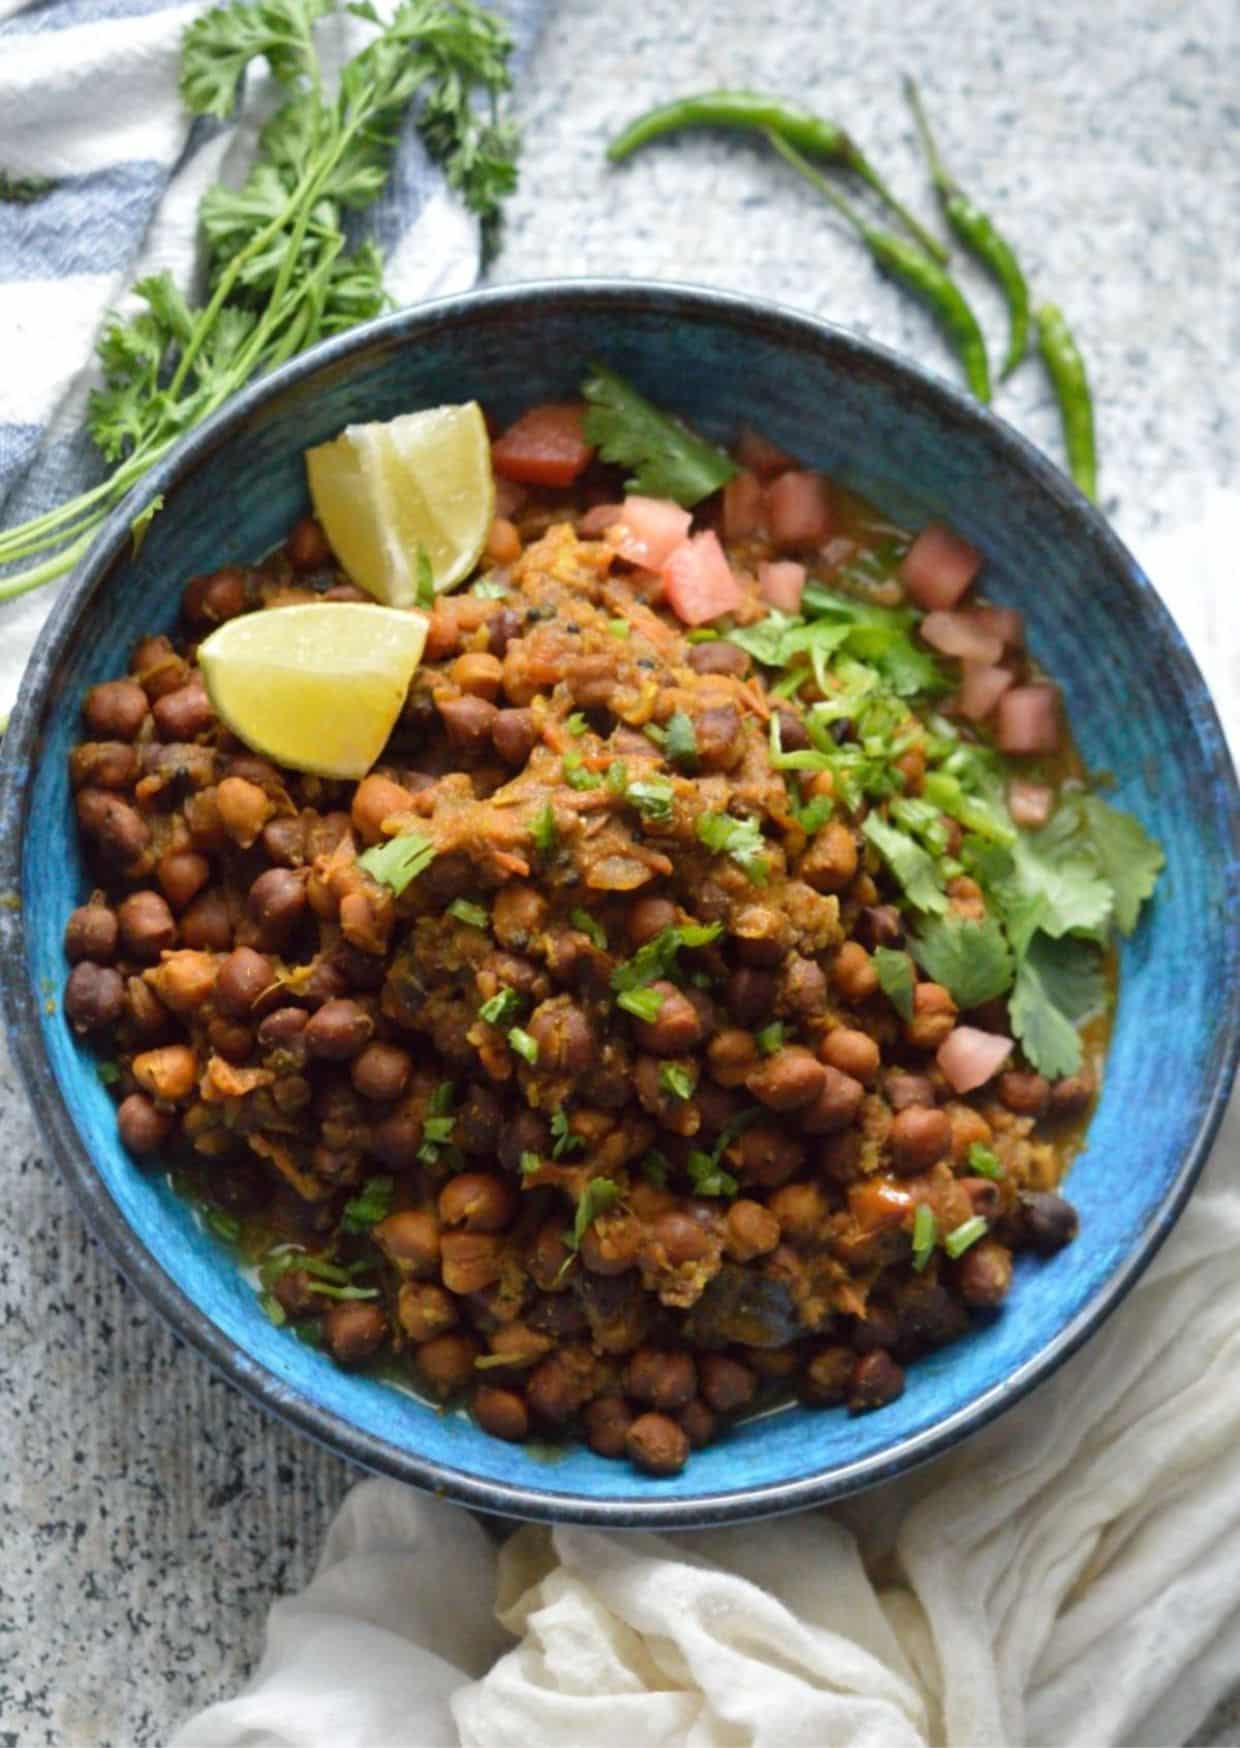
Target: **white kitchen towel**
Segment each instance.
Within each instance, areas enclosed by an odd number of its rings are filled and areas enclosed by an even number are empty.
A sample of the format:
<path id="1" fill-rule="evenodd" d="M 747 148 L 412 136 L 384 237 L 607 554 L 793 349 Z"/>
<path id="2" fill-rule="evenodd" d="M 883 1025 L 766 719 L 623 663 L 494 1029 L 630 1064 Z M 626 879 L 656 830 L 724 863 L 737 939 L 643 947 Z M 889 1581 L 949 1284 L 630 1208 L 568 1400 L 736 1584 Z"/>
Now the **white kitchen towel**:
<path id="1" fill-rule="evenodd" d="M 188 291 L 195 285 L 198 200 L 214 181 L 239 184 L 253 159 L 257 133 L 280 93 L 261 69 L 250 71 L 240 125 L 192 119 L 179 101 L 178 70 L 181 33 L 208 0 L 180 4 L 154 0 L 0 0 L 0 527 L 13 527 L 50 509 L 104 477 L 104 467 L 81 427 L 87 396 L 94 383 L 93 344 L 109 309 L 129 310 L 124 293 L 138 278 L 165 269 Z M 385 283 L 398 305 L 469 287 L 479 274 L 479 230 L 429 162 L 410 122 L 405 125 L 390 186 L 366 220 L 386 256 Z M 4 570 L 0 570 L 0 724 L 10 711 L 23 667 L 61 582 L 3 603 Z M 337 67 L 375 34 L 342 8 L 317 28 L 326 67 Z M 534 41 L 545 0 L 499 0 L 515 36 L 514 72 Z M 21 185 L 49 181 L 54 185 L 34 199 L 11 198 Z"/>
<path id="2" fill-rule="evenodd" d="M 307 1591 L 272 1607 L 264 1658 L 244 1693 L 209 1708 L 178 1731 L 171 1748 L 926 1748 L 1170 1748 L 1185 1741 L 1240 1672 L 1240 1102 L 1234 1101 L 1208 1168 L 1177 1229 L 1130 1298 L 1089 1345 L 1027 1401 L 943 1460 L 831 1510 L 729 1530 L 661 1536 L 523 1526 L 497 1552 L 470 1515 L 383 1480 L 360 1484 L 339 1512 Z M 1240 498 L 1221 494 L 1201 507 L 1194 524 L 1151 540 L 1144 558 L 1213 684 L 1234 752 L 1240 748 L 1240 621 L 1227 568 L 1240 530 Z"/>

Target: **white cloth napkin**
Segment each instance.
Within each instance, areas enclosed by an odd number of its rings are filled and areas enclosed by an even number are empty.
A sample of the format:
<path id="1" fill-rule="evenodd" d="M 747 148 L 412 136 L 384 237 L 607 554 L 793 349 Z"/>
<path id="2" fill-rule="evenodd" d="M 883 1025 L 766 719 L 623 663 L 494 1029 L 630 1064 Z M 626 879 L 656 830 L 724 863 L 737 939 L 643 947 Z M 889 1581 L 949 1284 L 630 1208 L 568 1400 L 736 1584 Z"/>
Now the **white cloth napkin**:
<path id="1" fill-rule="evenodd" d="M 306 1592 L 273 1605 L 263 1659 L 248 1689 L 185 1724 L 170 1748 L 828 1748 L 1051 1748 L 1182 1744 L 1237 1678 L 1240 1662 L 1240 1269 L 1240 1103 L 1234 1102 L 1208 1169 L 1176 1231 L 1128 1301 L 1089 1345 L 1022 1405 L 940 1462 L 831 1510 L 736 1529 L 663 1536 L 524 1526 L 498 1551 L 470 1515 L 385 1480 L 362 1483 L 341 1508 Z M 1221 494 L 1201 507 L 1193 525 L 1149 541 L 1145 561 L 1190 641 L 1224 712 L 1233 753 L 1240 747 L 1240 622 L 1227 566 L 1240 529 L 1240 498 Z"/>

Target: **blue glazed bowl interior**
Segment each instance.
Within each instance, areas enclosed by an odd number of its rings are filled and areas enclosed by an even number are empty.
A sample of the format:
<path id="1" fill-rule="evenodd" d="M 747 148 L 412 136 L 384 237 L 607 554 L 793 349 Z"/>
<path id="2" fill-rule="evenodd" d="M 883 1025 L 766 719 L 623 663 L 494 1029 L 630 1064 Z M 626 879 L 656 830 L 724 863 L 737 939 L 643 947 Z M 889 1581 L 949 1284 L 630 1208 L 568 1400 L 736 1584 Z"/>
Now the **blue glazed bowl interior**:
<path id="1" fill-rule="evenodd" d="M 223 414 L 146 484 L 167 497 L 135 558 L 123 517 L 108 528 L 47 630 L 11 730 L 0 824 L 5 885 L 20 881 L 21 917 L 1 909 L 10 1027 L 41 1117 L 95 1227 L 184 1335 L 278 1411 L 359 1460 L 494 1510 L 593 1521 L 702 1523 L 793 1508 L 881 1479 L 933 1454 L 999 1410 L 1075 1347 L 1124 1291 L 1170 1225 L 1203 1158 L 1234 1064 L 1240 972 L 1234 923 L 1238 826 L 1234 779 L 1202 681 L 1160 605 L 1128 556 L 1062 477 L 1002 425 L 893 358 L 819 323 L 737 300 L 672 288 L 566 286 L 488 293 L 404 314 L 315 352 Z M 907 1393 L 884 1412 L 861 1418 L 791 1408 L 741 1426 L 670 1479 L 650 1479 L 575 1446 L 556 1453 L 509 1446 L 393 1387 L 346 1373 L 269 1323 L 227 1253 L 159 1177 L 138 1169 L 118 1144 L 112 1102 L 54 997 L 64 982 L 63 921 L 87 890 L 76 847 L 65 768 L 85 687 L 124 670 L 137 636 L 173 627 L 182 582 L 192 573 L 266 553 L 307 505 L 301 451 L 353 422 L 476 396 L 502 420 L 539 399 L 571 397 L 588 361 L 600 358 L 722 440 L 745 421 L 911 526 L 942 516 L 986 553 L 986 593 L 1026 612 L 1032 650 L 1065 688 L 1072 724 L 1089 765 L 1112 773 L 1115 796 L 1164 844 L 1168 864 L 1154 904 L 1121 955 L 1121 995 L 1102 1101 L 1068 1189 L 1081 1214 L 1080 1240 L 1046 1263 L 1023 1261 L 1003 1315 L 909 1370 Z"/>

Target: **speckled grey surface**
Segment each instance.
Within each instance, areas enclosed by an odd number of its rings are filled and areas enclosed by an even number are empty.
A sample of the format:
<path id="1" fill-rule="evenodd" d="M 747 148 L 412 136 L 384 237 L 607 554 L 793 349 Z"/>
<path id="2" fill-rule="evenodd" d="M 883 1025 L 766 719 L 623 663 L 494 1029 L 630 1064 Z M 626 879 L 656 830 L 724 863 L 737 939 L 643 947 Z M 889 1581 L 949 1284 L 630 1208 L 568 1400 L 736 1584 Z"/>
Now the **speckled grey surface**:
<path id="1" fill-rule="evenodd" d="M 1017 238 L 1038 294 L 1061 300 L 1079 332 L 1099 397 L 1103 501 L 1129 542 L 1189 514 L 1207 487 L 1240 477 L 1240 421 L 1234 409 L 1240 329 L 1240 11 L 1231 0 L 883 0 L 806 7 L 795 0 L 563 0 L 554 7 L 521 104 L 526 133 L 524 177 L 495 279 L 591 271 L 685 278 L 768 294 L 850 323 L 950 374 L 951 362 L 931 324 L 884 281 L 792 174 L 744 144 L 704 137 L 652 151 L 618 174 L 602 168 L 601 145 L 616 126 L 649 101 L 706 84 L 762 84 L 846 119 L 906 194 L 923 188 L 897 81 L 904 67 L 920 72 L 953 166 Z M 0 1424 L 0 1748 L 148 1748 L 188 1710 L 236 1687 L 257 1654 L 266 1602 L 307 1577 L 323 1528 L 353 1477 L 346 1465 L 265 1417 L 178 1345 L 119 1279 L 46 1164 L 0 1043 Z M 999 408 L 1048 449 L 1057 444 L 1056 418 L 1038 369 L 1028 367 L 1002 395 Z M 1240 1707 L 1223 1707 L 1196 1741 L 1240 1745 Z M 997 341 L 1002 329 L 997 299 L 983 281 L 969 282 Z"/>

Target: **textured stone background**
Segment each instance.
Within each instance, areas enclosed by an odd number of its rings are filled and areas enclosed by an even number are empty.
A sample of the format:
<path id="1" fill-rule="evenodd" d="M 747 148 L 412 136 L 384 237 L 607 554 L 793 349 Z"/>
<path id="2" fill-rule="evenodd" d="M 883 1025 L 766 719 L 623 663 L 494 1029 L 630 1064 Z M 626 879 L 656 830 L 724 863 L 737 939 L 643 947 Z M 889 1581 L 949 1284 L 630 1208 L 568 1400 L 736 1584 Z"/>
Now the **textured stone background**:
<path id="1" fill-rule="evenodd" d="M 884 281 L 813 194 L 758 148 L 705 136 L 652 151 L 618 174 L 603 169 L 600 148 L 619 123 L 653 100 L 707 84 L 760 84 L 847 120 L 903 192 L 926 199 L 897 77 L 904 67 L 920 73 L 953 166 L 1017 238 L 1038 292 L 1063 302 L 1080 335 L 1098 393 L 1104 503 L 1134 547 L 1154 528 L 1188 517 L 1206 489 L 1240 475 L 1235 362 L 1240 353 L 1240 11 L 1230 0 L 854 0 L 850 6 L 789 0 L 559 0 L 520 96 L 526 139 L 523 179 L 495 279 L 592 272 L 687 278 L 773 296 L 847 322 L 950 375 L 953 367 L 931 323 Z M 162 1329 L 94 1244 L 41 1149 L 0 1044 L 0 1407 L 0 1748 L 144 1748 L 162 1742 L 184 1712 L 234 1688 L 255 1659 L 268 1599 L 305 1581 L 326 1522 L 354 1476 L 346 1465 L 254 1409 Z M 1054 453 L 1057 420 L 1039 370 L 1029 366 L 1001 396 L 1000 410 Z M 1198 1742 L 1240 1745 L 1240 1710 L 1222 1708 Z M 997 343 L 1002 325 L 996 296 L 969 279 Z"/>

